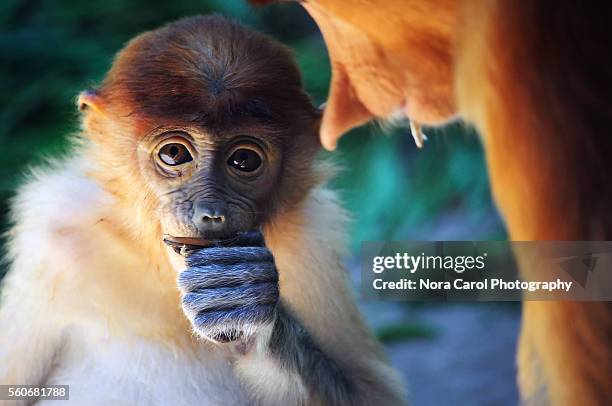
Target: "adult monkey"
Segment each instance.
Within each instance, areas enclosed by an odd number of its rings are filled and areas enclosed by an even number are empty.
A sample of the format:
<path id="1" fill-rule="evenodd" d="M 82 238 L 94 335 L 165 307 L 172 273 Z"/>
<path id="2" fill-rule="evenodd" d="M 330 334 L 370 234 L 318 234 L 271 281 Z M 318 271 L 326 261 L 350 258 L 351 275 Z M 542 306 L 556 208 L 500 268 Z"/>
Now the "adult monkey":
<path id="1" fill-rule="evenodd" d="M 494 196 L 513 240 L 612 240 L 612 192 L 607 178 L 612 171 L 612 143 L 609 132 L 612 127 L 612 58 L 606 38 L 612 37 L 611 12 L 594 4 L 569 1 L 521 1 L 485 0 L 477 2 L 454 0 L 314 0 L 301 3 L 318 24 L 329 49 L 333 78 L 321 129 L 322 144 L 332 150 L 343 132 L 374 117 L 386 118 L 400 110 L 415 123 L 440 124 L 458 115 L 475 125 L 482 135 Z M 609 302 L 525 302 L 519 354 L 519 383 L 524 400 L 567 405 L 604 405 L 612 402 L 612 308 Z M 522 272 L 533 277 L 539 272 L 522 265 Z"/>

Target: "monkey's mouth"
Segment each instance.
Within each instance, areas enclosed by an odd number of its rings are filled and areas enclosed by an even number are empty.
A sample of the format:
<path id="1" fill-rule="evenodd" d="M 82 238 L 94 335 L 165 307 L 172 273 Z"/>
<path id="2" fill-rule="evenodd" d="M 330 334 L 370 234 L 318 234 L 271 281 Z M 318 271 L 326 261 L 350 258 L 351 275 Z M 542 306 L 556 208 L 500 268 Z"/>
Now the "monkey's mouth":
<path id="1" fill-rule="evenodd" d="M 195 237 L 179 237 L 168 235 L 164 235 L 163 242 L 171 248 L 178 254 L 185 256 L 194 251 L 204 248 L 215 246 L 219 244 L 219 241 L 211 240 Z"/>
<path id="2" fill-rule="evenodd" d="M 231 237 L 220 239 L 209 239 L 198 237 L 179 237 L 166 234 L 163 238 L 163 242 L 175 251 L 178 255 L 186 256 L 193 252 L 204 248 L 217 247 L 248 246 L 250 245 L 255 246 L 261 245 L 260 236 L 259 231 L 249 231 L 245 232 L 240 232 Z"/>

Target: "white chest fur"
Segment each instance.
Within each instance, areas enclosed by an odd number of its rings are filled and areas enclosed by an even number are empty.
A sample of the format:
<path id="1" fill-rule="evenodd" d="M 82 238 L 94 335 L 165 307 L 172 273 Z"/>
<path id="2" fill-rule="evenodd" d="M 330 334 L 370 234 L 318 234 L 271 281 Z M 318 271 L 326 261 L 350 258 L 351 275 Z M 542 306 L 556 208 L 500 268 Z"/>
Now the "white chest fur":
<path id="1" fill-rule="evenodd" d="M 192 352 L 174 346 L 136 337 L 121 340 L 98 337 L 91 337 L 92 330 L 88 330 L 86 335 L 79 332 L 71 333 L 62 352 L 60 364 L 55 367 L 47 383 L 70 385 L 70 404 L 87 405 L 237 405 L 248 403 L 243 391 L 232 370 L 229 359 L 219 351 L 212 351 L 206 343 Z"/>

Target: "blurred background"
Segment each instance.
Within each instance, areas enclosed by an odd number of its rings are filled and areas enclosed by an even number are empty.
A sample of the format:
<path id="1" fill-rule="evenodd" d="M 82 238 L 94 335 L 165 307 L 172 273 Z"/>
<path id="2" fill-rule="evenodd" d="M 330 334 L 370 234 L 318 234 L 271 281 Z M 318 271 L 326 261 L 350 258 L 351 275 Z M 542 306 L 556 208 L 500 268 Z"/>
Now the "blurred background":
<path id="1" fill-rule="evenodd" d="M 144 0 L 3 0 L 0 4 L 0 140 L 4 153 L 0 154 L 0 228 L 6 231 L 9 200 L 27 167 L 42 161 L 41 157 L 61 155 L 66 147 L 66 136 L 77 129 L 78 117 L 74 102 L 78 92 L 99 82 L 110 65 L 114 54 L 133 36 L 183 16 L 216 12 L 234 18 L 251 27 L 269 34 L 292 48 L 303 75 L 306 88 L 316 104 L 325 102 L 331 73 L 325 47 L 316 26 L 298 4 L 285 4 L 255 9 L 242 0 L 178 0 L 152 3 Z M 337 189 L 353 218 L 351 229 L 351 254 L 345 261 L 357 286 L 359 245 L 362 240 L 499 240 L 507 237 L 491 200 L 483 154 L 476 135 L 464 124 L 458 123 L 439 129 L 424 129 L 429 138 L 423 150 L 417 150 L 408 129 L 374 124 L 358 129 L 342 140 L 338 151 L 331 156 L 344 169 L 330 186 Z M 403 374 L 415 405 L 458 404 L 517 404 L 514 377 L 514 354 L 520 309 L 516 304 L 456 304 L 359 302 L 367 319 L 386 346 L 391 361 Z"/>

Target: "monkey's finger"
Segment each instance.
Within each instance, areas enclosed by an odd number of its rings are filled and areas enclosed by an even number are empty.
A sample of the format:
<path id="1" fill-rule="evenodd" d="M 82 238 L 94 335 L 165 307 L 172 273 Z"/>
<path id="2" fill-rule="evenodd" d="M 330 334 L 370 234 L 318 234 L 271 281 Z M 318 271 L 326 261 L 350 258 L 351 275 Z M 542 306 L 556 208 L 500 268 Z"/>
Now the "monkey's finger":
<path id="1" fill-rule="evenodd" d="M 179 287 L 185 292 L 191 292 L 200 289 L 204 289 L 216 287 L 227 287 L 267 282 L 276 283 L 279 279 L 273 262 L 257 262 L 255 263 L 228 265 L 214 265 L 191 267 L 179 274 L 178 281 Z"/>
<path id="2" fill-rule="evenodd" d="M 192 320 L 194 326 L 206 335 L 215 335 L 215 332 L 221 331 L 229 328 L 241 331 L 247 331 L 272 320 L 276 306 L 275 304 L 255 304 L 229 310 L 202 312 L 198 313 Z"/>
<path id="3" fill-rule="evenodd" d="M 236 288 L 230 288 L 208 289 L 192 293 L 187 293 L 183 298 L 183 308 L 188 315 L 194 316 L 200 312 L 219 311 L 229 311 L 236 308 L 258 304 L 274 304 L 278 301 L 279 295 L 278 286 L 274 283 L 259 283 L 261 284 L 246 285 Z"/>
<path id="4" fill-rule="evenodd" d="M 273 262 L 273 257 L 270 251 L 264 247 L 214 247 L 210 248 L 204 248 L 190 253 L 186 258 L 186 262 L 189 267 L 197 266 L 218 265 L 228 265 L 252 262 Z"/>
<path id="5" fill-rule="evenodd" d="M 219 240 L 211 240 L 201 247 L 203 248 L 210 247 L 264 247 L 265 243 L 262 232 L 258 230 L 250 230 L 252 231 L 241 232 L 230 238 Z"/>
<path id="6" fill-rule="evenodd" d="M 265 247 L 265 243 L 262 232 L 258 230 L 250 230 L 252 231 L 243 232 L 239 233 L 236 237 L 229 240 L 223 241 L 218 241 L 218 246 L 233 247 Z"/>

